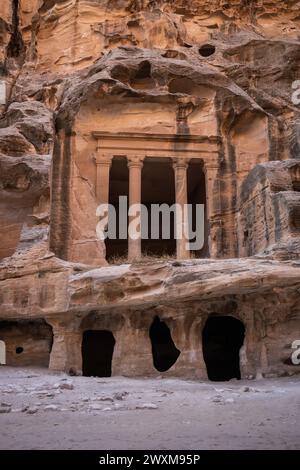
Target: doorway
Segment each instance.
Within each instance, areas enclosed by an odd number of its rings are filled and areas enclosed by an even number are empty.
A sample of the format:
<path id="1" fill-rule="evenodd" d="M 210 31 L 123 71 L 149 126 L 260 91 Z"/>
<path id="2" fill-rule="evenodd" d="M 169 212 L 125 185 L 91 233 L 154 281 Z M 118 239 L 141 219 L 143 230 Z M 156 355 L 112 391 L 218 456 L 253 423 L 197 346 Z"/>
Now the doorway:
<path id="1" fill-rule="evenodd" d="M 88 330 L 83 333 L 82 348 L 83 372 L 83 376 L 110 377 L 112 372 L 112 362 L 115 340 L 111 331 L 103 330 Z"/>
<path id="2" fill-rule="evenodd" d="M 216 381 L 227 381 L 234 378 L 239 379 L 241 378 L 239 353 L 244 341 L 245 331 L 245 327 L 241 321 L 231 316 L 212 316 L 207 319 L 202 335 L 203 354 L 209 380 Z"/>
<path id="3" fill-rule="evenodd" d="M 153 361 L 154 367 L 160 372 L 164 372 L 171 368 L 175 364 L 181 352 L 177 349 L 171 336 L 170 330 L 167 325 L 156 316 L 153 321 L 149 333 L 152 345 L 152 349 Z"/>

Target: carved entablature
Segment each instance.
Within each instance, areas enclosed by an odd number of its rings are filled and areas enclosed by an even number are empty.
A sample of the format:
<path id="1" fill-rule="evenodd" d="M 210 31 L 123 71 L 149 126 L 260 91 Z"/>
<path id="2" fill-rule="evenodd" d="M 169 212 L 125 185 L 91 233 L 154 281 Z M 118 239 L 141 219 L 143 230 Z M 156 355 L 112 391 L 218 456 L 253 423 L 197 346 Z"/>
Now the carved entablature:
<path id="1" fill-rule="evenodd" d="M 97 149 L 103 154 L 112 154 L 115 156 L 124 156 L 128 157 L 137 155 L 143 155 L 146 157 L 154 157 L 163 158 L 178 157 L 192 159 L 202 159 L 205 166 L 211 167 L 218 166 L 218 160 L 220 140 L 218 137 L 205 137 L 193 135 L 182 135 L 135 133 L 111 133 L 107 132 L 93 131 L 92 134 L 93 138 L 97 140 Z"/>

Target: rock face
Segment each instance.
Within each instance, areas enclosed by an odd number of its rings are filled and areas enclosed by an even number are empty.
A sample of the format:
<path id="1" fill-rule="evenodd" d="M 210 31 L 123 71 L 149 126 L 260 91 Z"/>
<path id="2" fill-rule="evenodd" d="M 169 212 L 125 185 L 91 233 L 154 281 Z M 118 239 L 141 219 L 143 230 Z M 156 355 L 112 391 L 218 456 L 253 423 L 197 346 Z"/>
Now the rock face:
<path id="1" fill-rule="evenodd" d="M 83 0 L 9 0 L 0 6 L 0 81 L 6 97 L 0 108 L 0 297 L 0 340 L 5 342 L 8 365 L 42 365 L 80 375 L 87 360 L 95 375 L 147 375 L 164 374 L 201 378 L 221 376 L 226 370 L 231 378 L 299 373 L 299 366 L 292 358 L 294 342 L 300 339 L 300 91 L 299 1 L 262 0 L 227 2 L 220 0 L 175 1 Z M 204 204 L 204 242 L 192 255 L 178 240 L 100 240 L 95 231 L 100 218 L 96 211 L 99 203 L 110 203 L 118 210 L 118 197 L 128 195 L 130 204 Z M 207 333 L 210 318 L 219 318 L 221 327 Z M 238 372 L 230 375 L 230 365 L 238 358 Z M 235 318 L 240 326 L 225 326 L 228 318 Z"/>

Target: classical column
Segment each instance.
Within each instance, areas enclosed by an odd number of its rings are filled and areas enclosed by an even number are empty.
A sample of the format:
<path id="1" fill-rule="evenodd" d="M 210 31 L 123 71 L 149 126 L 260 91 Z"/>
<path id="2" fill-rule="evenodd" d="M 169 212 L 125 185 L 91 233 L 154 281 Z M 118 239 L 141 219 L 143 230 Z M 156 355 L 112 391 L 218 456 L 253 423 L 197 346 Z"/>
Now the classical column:
<path id="1" fill-rule="evenodd" d="M 173 166 L 175 174 L 175 186 L 176 214 L 176 237 L 177 259 L 188 259 L 190 256 L 190 252 L 188 248 L 188 218 L 187 206 L 188 202 L 187 187 L 187 172 L 188 164 L 189 160 L 182 158 L 173 158 Z"/>
<path id="2" fill-rule="evenodd" d="M 130 156 L 128 158 L 129 178 L 129 229 L 136 227 L 139 233 L 128 233 L 128 260 L 131 261 L 139 260 L 141 257 L 141 213 L 139 209 L 134 215 L 130 211 L 133 210 L 132 205 L 141 205 L 141 176 L 144 156 Z"/>
<path id="3" fill-rule="evenodd" d="M 219 184 L 216 188 L 217 177 L 219 169 L 218 165 L 214 164 L 205 163 L 204 168 L 206 187 L 206 200 L 207 218 L 209 225 L 209 235 L 208 239 L 209 249 L 209 253 L 211 258 L 218 258 L 218 246 L 222 228 L 220 220 L 215 220 L 216 214 L 220 213 L 221 209 L 220 204 L 220 195 Z"/>
<path id="4" fill-rule="evenodd" d="M 96 198 L 98 204 L 109 204 L 109 178 L 111 165 L 112 163 L 113 155 L 107 154 L 101 154 L 97 149 L 97 153 L 95 157 L 96 167 Z"/>

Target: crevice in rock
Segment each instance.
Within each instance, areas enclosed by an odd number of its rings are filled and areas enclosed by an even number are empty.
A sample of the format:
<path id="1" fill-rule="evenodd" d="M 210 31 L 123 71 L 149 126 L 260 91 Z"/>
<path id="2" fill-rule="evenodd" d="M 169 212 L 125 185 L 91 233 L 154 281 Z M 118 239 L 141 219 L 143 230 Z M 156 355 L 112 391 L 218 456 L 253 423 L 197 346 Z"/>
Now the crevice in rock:
<path id="1" fill-rule="evenodd" d="M 24 59 L 25 50 L 25 46 L 23 40 L 19 27 L 19 12 L 18 14 L 19 6 L 19 0 L 12 0 L 12 6 L 13 10 L 12 15 L 12 32 L 10 41 L 7 48 L 7 58 L 20 58 Z"/>

